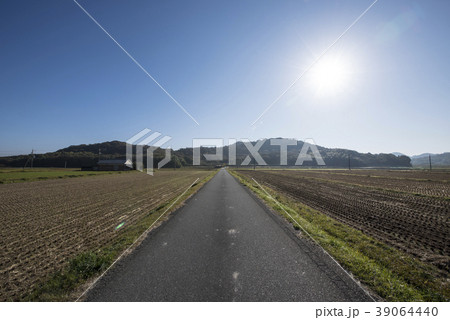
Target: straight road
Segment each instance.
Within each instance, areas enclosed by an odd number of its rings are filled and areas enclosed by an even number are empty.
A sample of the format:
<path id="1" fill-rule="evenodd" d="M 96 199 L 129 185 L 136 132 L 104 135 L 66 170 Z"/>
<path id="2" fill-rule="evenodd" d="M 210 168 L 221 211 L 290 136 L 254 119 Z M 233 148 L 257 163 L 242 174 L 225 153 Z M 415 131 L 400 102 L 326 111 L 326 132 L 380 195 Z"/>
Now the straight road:
<path id="1" fill-rule="evenodd" d="M 272 213 L 231 176 L 225 169 L 221 169 L 208 183 L 163 225 L 150 234 L 136 250 L 116 264 L 87 294 L 87 301 L 370 301 L 369 296 L 344 272 L 319 249 L 305 239 L 298 239 L 288 225 Z"/>

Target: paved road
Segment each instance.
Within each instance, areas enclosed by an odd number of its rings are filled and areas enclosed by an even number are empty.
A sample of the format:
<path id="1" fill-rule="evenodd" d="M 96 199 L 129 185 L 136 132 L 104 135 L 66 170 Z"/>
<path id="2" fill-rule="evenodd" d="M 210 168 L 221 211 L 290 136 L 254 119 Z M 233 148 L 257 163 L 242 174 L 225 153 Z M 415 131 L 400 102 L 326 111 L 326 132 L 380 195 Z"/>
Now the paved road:
<path id="1" fill-rule="evenodd" d="M 369 301 L 369 297 L 343 272 L 307 240 L 297 238 L 282 220 L 271 213 L 226 171 L 224 168 L 162 226 L 151 233 L 135 251 L 122 260 L 103 277 L 87 295 L 87 301 Z"/>

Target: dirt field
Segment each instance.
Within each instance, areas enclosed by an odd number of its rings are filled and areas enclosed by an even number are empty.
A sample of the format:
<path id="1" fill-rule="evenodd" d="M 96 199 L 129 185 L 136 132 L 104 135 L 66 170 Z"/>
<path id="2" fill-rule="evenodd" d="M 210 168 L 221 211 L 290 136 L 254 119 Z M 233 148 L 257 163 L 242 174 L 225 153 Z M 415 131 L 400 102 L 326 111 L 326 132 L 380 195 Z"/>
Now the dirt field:
<path id="1" fill-rule="evenodd" d="M 414 255 L 443 269 L 450 270 L 450 226 L 449 222 L 450 214 L 450 173 L 446 172 L 440 173 L 376 170 L 355 170 L 351 171 L 337 170 L 240 170 L 239 173 L 253 178 L 257 181 L 336 219 L 360 230 L 367 234 Z"/>
<path id="2" fill-rule="evenodd" d="M 2 225 L 0 229 L 0 301 L 19 298 L 41 279 L 62 268 L 68 261 L 79 253 L 98 248 L 111 243 L 119 233 L 154 209 L 179 195 L 197 178 L 204 178 L 211 172 L 205 171 L 184 170 L 170 171 L 159 171 L 153 176 L 137 172 L 124 174 L 42 181 L 0 185 L 0 215 L 2 219 Z M 116 228 L 123 223 L 122 227 Z"/>
<path id="3" fill-rule="evenodd" d="M 296 173 L 301 172 L 301 176 L 323 180 L 353 184 L 357 185 L 368 186 L 381 189 L 386 189 L 417 194 L 450 198 L 450 171 L 431 171 L 399 170 L 343 170 L 327 170 L 319 171 L 314 170 L 305 171 L 307 170 L 298 171 L 297 169 Z"/>

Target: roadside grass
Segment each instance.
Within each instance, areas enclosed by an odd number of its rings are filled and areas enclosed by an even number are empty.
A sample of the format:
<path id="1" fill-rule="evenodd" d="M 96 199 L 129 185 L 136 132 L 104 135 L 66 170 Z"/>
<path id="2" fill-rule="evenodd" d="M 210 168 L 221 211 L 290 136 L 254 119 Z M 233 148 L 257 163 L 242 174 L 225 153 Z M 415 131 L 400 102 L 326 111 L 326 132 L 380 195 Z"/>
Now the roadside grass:
<path id="1" fill-rule="evenodd" d="M 228 171 L 273 209 L 287 219 L 296 229 L 300 229 L 296 224 L 282 209 L 286 210 L 311 236 L 314 240 L 332 256 L 348 271 L 380 297 L 387 301 L 450 301 L 450 284 L 448 280 L 448 274 L 432 265 L 423 262 L 399 250 L 393 248 L 359 231 L 333 219 L 321 213 L 266 186 L 263 188 L 272 196 L 270 197 L 256 184 L 250 179 L 232 170 Z M 280 205 L 275 202 L 274 197 Z"/>
<path id="2" fill-rule="evenodd" d="M 103 272 L 131 245 L 148 229 L 173 202 L 180 195 L 177 195 L 170 200 L 161 204 L 155 208 L 139 221 L 132 225 L 120 230 L 120 235 L 110 244 L 104 247 L 82 253 L 69 261 L 64 269 L 51 275 L 41 283 L 37 285 L 27 294 L 20 301 L 71 301 L 75 300 L 88 288 L 90 283 Z M 181 207 L 186 200 L 194 194 L 217 173 L 216 169 L 207 176 L 193 185 L 165 214 L 152 229 L 156 228 L 163 221 L 167 220 L 170 213 Z M 131 249 L 136 248 L 145 237 L 144 235 Z"/>
<path id="3" fill-rule="evenodd" d="M 94 176 L 108 174 L 118 174 L 127 172 L 129 171 L 81 171 L 80 169 L 48 168 L 35 168 L 31 169 L 27 168 L 26 169 L 18 168 L 0 168 L 0 184 L 17 183 L 43 180 L 54 179 L 72 178 L 77 177 Z"/>

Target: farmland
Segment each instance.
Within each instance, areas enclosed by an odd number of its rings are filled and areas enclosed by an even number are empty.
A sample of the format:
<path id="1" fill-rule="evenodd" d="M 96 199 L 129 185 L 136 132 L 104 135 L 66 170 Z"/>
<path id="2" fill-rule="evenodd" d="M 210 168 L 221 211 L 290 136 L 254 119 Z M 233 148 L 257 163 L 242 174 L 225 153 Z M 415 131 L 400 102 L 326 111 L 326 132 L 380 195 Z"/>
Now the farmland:
<path id="1" fill-rule="evenodd" d="M 81 171 L 80 169 L 76 169 L 70 168 L 71 169 L 59 168 L 34 168 L 32 169 L 28 168 L 24 169 L 20 168 L 0 168 L 0 184 L 24 182 L 45 180 L 52 179 L 56 179 L 71 178 L 93 176 L 108 174 L 118 173 L 119 174 L 124 172 L 118 171 Z"/>
<path id="2" fill-rule="evenodd" d="M 85 252 L 91 252 L 115 243 L 130 229 L 172 201 L 184 191 L 196 178 L 200 178 L 199 185 L 212 171 L 188 170 L 162 170 L 151 176 L 136 172 L 108 175 L 7 184 L 0 185 L 0 215 L 2 219 L 2 226 L 0 230 L 0 245 L 2 249 L 0 256 L 0 301 L 21 299 L 37 285 L 54 273 L 65 268 L 70 260 Z"/>
<path id="3" fill-rule="evenodd" d="M 241 170 L 240 173 L 274 189 L 331 217 L 350 226 L 360 230 L 364 233 L 411 254 L 442 269 L 449 270 L 450 230 L 449 220 L 450 214 L 450 173 L 446 172 L 436 173 L 407 171 L 355 170 L 350 172 L 341 170 Z"/>
<path id="4" fill-rule="evenodd" d="M 449 172 L 367 170 L 244 170 L 230 170 L 240 181 L 257 195 L 270 207 L 284 217 L 298 231 L 298 236 L 312 239 L 334 257 L 345 268 L 382 299 L 389 301 L 446 301 L 450 300 L 449 272 L 449 207 L 448 188 Z"/>

